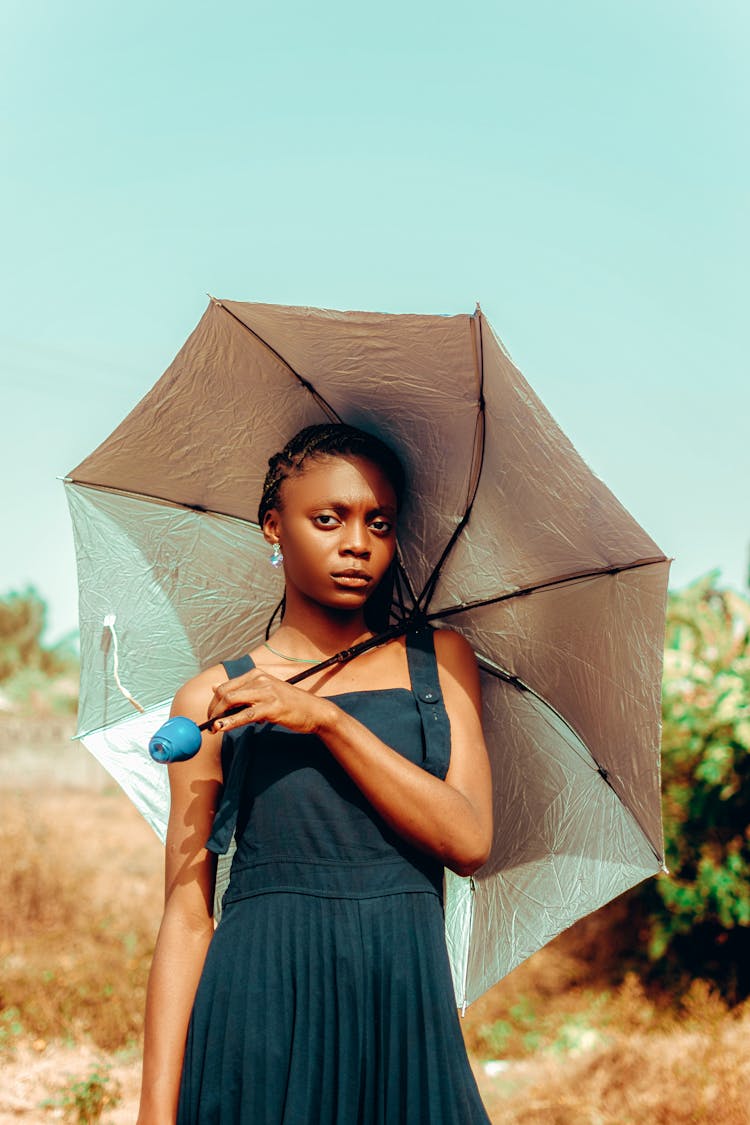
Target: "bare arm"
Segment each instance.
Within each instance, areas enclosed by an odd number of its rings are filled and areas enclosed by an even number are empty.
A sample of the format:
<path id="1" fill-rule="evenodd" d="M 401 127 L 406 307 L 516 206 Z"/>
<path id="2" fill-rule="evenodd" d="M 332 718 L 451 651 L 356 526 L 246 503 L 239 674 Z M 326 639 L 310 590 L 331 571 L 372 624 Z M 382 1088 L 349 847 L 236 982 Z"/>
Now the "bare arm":
<path id="1" fill-rule="evenodd" d="M 228 709 L 246 701 L 251 707 L 222 721 L 224 730 L 252 721 L 270 721 L 319 736 L 383 818 L 404 838 L 435 856 L 458 874 L 471 874 L 488 858 L 492 838 L 492 810 L 490 770 L 481 725 L 481 703 L 478 671 L 470 645 L 457 633 L 437 630 L 435 640 L 440 683 L 451 726 L 451 764 L 444 782 L 401 756 L 332 701 L 291 686 L 257 670 L 218 688 L 208 716 L 223 714 Z"/>
<path id="2" fill-rule="evenodd" d="M 221 787 L 220 735 L 205 733 L 200 751 L 192 760 L 170 767 L 171 803 L 165 850 L 165 906 L 151 969 L 147 993 L 142 1087 L 138 1125 L 174 1125 L 186 1035 L 193 1000 L 213 930 L 213 896 L 216 858 L 205 849 Z M 214 667 L 188 683 L 176 695 L 171 712 L 204 722 L 213 684 L 224 672 Z"/>
<path id="3" fill-rule="evenodd" d="M 471 874 L 487 859 L 492 839 L 492 814 L 490 770 L 481 726 L 481 704 L 478 671 L 471 649 L 459 634 L 437 631 L 435 637 L 440 683 L 451 726 L 451 763 L 444 782 L 387 747 L 359 722 L 337 708 L 325 717 L 318 733 L 380 814 L 403 837 L 440 858 L 444 864 L 461 875 Z"/>

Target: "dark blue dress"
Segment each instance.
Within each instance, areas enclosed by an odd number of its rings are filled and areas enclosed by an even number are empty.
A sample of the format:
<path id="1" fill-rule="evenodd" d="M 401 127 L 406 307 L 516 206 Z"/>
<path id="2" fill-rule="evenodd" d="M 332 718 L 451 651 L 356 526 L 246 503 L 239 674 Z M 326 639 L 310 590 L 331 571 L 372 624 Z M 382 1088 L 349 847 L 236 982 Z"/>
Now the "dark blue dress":
<path id="1" fill-rule="evenodd" d="M 208 951 L 189 1027 L 181 1085 L 178 1125 L 472 1125 L 488 1123 L 467 1058 L 459 1026 L 445 942 L 440 862 L 411 847 L 387 826 L 318 738 L 265 724 L 227 733 L 222 751 L 226 782 L 209 847 L 221 853 L 235 831 L 237 846 L 220 921 Z M 431 630 L 410 635 L 407 644 L 412 690 L 398 688 L 335 694 L 334 701 L 405 757 L 443 778 L 451 755 L 449 722 L 440 696 Z M 253 666 L 249 657 L 226 665 L 231 677 Z"/>

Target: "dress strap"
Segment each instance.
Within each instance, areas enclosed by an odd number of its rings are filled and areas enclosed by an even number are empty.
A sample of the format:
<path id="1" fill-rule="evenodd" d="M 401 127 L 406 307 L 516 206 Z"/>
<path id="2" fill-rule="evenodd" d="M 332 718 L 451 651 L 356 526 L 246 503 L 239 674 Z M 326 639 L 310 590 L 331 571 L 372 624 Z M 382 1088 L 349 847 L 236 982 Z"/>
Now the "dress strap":
<path id="1" fill-rule="evenodd" d="M 429 625 L 406 634 L 406 649 L 412 688 L 422 723 L 424 745 L 422 766 L 430 773 L 442 779 L 446 776 L 450 761 L 451 742 L 450 721 L 445 707 L 439 682 L 437 661 L 434 646 L 434 631 Z"/>
<path id="2" fill-rule="evenodd" d="M 226 660 L 222 662 L 229 679 L 233 679 L 253 669 L 255 666 L 253 659 L 248 653 L 243 656 L 234 660 Z"/>
<path id="3" fill-rule="evenodd" d="M 221 757 L 224 782 L 221 800 L 213 821 L 212 831 L 206 846 L 208 850 L 222 856 L 228 851 L 236 826 L 242 788 L 249 757 L 246 752 L 238 752 L 236 743 L 238 735 L 246 732 L 247 727 L 225 733 L 222 740 Z M 230 680 L 250 671 L 255 665 L 249 654 L 235 660 L 229 660 L 222 662 Z"/>

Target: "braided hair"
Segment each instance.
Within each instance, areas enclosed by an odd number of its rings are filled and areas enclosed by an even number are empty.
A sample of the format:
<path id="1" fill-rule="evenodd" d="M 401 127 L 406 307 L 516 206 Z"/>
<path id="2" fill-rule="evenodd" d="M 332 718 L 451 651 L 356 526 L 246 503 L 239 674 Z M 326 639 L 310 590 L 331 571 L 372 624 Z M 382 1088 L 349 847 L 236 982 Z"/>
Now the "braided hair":
<path id="1" fill-rule="evenodd" d="M 282 450 L 270 457 L 258 511 L 258 523 L 262 527 L 266 514 L 274 508 L 281 509 L 281 486 L 286 479 L 304 471 L 305 462 L 328 456 L 350 455 L 365 458 L 380 468 L 394 490 L 398 507 L 400 509 L 405 489 L 405 472 L 399 459 L 387 444 L 375 436 L 355 427 L 345 424 L 324 423 L 306 427 L 297 433 Z M 376 634 L 388 626 L 393 594 L 396 562 L 394 557 L 391 572 L 384 577 L 367 604 L 365 613 L 368 625 Z M 283 620 L 285 605 L 285 594 L 269 620 L 265 635 L 268 640 L 275 619 L 280 612 Z"/>
<path id="2" fill-rule="evenodd" d="M 303 471 L 305 461 L 326 456 L 348 455 L 361 457 L 370 461 L 379 467 L 389 481 L 395 492 L 397 504 L 400 508 L 405 486 L 404 470 L 396 454 L 380 439 L 358 428 L 344 424 L 325 423 L 306 427 L 298 432 L 283 449 L 270 458 L 258 512 L 258 522 L 261 527 L 266 514 L 274 507 L 280 508 L 280 490 L 284 480 Z"/>

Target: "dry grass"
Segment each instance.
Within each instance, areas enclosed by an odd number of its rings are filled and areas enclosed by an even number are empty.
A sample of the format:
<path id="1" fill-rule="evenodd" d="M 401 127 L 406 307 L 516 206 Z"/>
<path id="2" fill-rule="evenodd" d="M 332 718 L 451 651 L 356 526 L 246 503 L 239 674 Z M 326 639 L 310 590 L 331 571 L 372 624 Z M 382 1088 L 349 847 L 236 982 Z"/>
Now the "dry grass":
<path id="1" fill-rule="evenodd" d="M 750 1053 L 745 1049 L 750 1029 L 750 1004 L 730 1012 L 705 982 L 696 982 L 680 1006 L 658 1007 L 646 998 L 636 978 L 630 978 L 603 1003 L 583 1008 L 560 1023 L 563 1031 L 552 1044 L 528 1052 L 525 1059 L 518 1058 L 494 1078 L 479 1074 L 484 1098 L 494 1119 L 510 1125 L 530 1125 L 541 1122 L 553 1125 L 642 1125 L 684 1125 L 707 1122 L 723 1125 L 745 1125 L 750 1119 Z"/>
<path id="2" fill-rule="evenodd" d="M 545 1058 L 516 1084 L 509 1075 L 510 1089 L 499 1084 L 488 1103 L 502 1110 L 502 1120 L 510 1125 L 527 1125 L 542 1121 L 555 1125 L 570 1125 L 574 1122 L 590 1122 L 599 1125 L 624 1125 L 648 1122 L 657 1125 L 679 1125 L 713 1121 L 725 1125 L 747 1124 L 750 1087 L 750 1063 L 744 1044 L 750 1027 L 750 1015 L 726 1021 L 703 1032 L 676 1026 L 667 1032 L 625 1034 L 618 1030 L 605 1045 L 566 1059 Z"/>
<path id="3" fill-rule="evenodd" d="M 0 842 L 0 956 L 0 1046 L 20 1033 L 36 1041 L 87 1039 L 109 1051 L 140 1041 L 147 976 L 158 915 L 158 874 L 139 871 L 139 857 L 134 846 L 140 835 L 117 794 L 100 795 L 95 802 L 68 794 L 23 794 L 4 798 Z M 120 853 L 106 869 L 98 861 L 98 847 L 82 852 L 82 840 L 102 840 L 101 856 L 105 856 L 114 836 L 124 837 L 129 827 L 135 830 L 135 837 L 120 839 Z M 108 820 L 114 811 L 124 822 L 114 834 Z M 122 877 L 128 875 L 127 891 Z"/>

